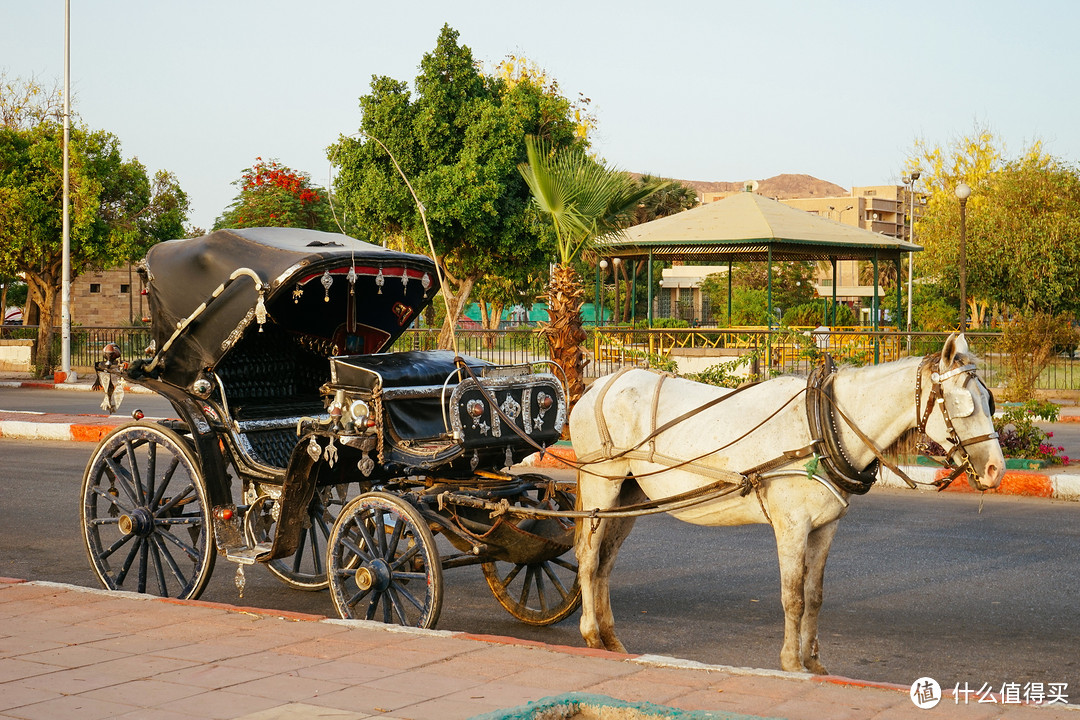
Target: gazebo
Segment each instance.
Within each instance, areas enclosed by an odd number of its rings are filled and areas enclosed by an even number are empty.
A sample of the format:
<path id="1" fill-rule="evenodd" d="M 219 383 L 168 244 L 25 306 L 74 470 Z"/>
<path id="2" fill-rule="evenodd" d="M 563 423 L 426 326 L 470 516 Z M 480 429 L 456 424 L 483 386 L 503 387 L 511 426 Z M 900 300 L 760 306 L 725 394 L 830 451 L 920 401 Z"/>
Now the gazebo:
<path id="1" fill-rule="evenodd" d="M 772 317 L 772 264 L 777 261 L 831 261 L 833 275 L 833 305 L 835 314 L 837 260 L 870 260 L 874 269 L 873 328 L 878 329 L 879 281 L 879 262 L 893 260 L 897 269 L 897 307 L 901 306 L 900 262 L 904 253 L 920 251 L 922 247 L 903 240 L 820 217 L 757 194 L 743 191 L 722 200 L 629 228 L 625 233 L 600 242 L 597 248 L 599 255 L 634 260 L 648 259 L 649 322 L 652 326 L 652 261 L 657 260 L 701 260 L 727 262 L 730 306 L 731 264 L 736 261 L 768 262 L 768 298 L 770 322 Z"/>

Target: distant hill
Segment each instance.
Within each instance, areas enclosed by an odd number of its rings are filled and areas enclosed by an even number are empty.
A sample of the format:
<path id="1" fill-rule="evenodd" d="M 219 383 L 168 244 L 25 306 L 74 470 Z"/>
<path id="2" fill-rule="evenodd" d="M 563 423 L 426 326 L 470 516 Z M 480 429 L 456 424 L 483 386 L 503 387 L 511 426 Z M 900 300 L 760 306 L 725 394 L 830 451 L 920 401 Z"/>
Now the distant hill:
<path id="1" fill-rule="evenodd" d="M 769 197 L 781 199 L 816 197 L 840 197 L 848 195 L 848 190 L 836 184 L 804 174 L 782 174 L 774 177 L 758 181 L 757 193 Z M 702 193 L 742 191 L 747 181 L 735 182 L 678 180 L 677 181 Z"/>

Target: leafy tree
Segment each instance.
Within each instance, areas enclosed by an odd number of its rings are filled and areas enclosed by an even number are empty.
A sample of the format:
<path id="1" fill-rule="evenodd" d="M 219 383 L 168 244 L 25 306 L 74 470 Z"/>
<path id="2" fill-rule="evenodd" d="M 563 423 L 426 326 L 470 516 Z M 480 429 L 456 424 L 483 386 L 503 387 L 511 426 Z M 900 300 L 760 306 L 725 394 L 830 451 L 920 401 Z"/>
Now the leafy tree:
<path id="1" fill-rule="evenodd" d="M 929 271 L 947 296 L 954 297 L 958 287 L 959 245 L 959 202 L 953 192 L 961 180 L 973 189 L 966 205 L 966 269 L 968 295 L 981 303 L 1001 304 L 1013 317 L 1008 334 L 1027 338 L 1022 342 L 1011 340 L 1012 347 L 1026 348 L 1013 359 L 1028 366 L 1010 368 L 1011 387 L 1024 388 L 1052 356 L 1052 349 L 1067 332 L 1070 319 L 1080 310 L 1080 276 L 1075 271 L 1080 262 L 1080 171 L 1045 153 L 1036 141 L 1017 158 L 1005 160 L 988 132 L 960 141 L 949 152 L 923 153 L 921 160 L 933 160 L 926 211 L 918 224 L 918 237 L 927 250 L 924 271 Z M 1027 399 L 1018 396 L 1010 389 L 1011 399 Z"/>
<path id="2" fill-rule="evenodd" d="M 151 179 L 138 159 L 124 160 L 118 138 L 107 132 L 74 127 L 70 135 L 70 242 L 72 277 L 89 268 L 107 268 L 141 257 L 147 248 L 158 241 L 182 236 L 189 200 L 172 174 L 161 170 Z M 28 285 L 29 297 L 38 310 L 40 329 L 35 359 L 40 372 L 50 371 L 54 361 L 51 354 L 56 297 L 62 287 L 62 180 L 63 128 L 46 112 L 27 111 L 21 117 L 35 123 L 28 127 L 0 126 L 0 271 L 22 273 Z"/>
<path id="3" fill-rule="evenodd" d="M 571 409 L 584 392 L 583 371 L 585 360 L 581 345 L 585 338 L 580 310 L 584 294 L 580 278 L 572 264 L 583 250 L 593 248 L 599 239 L 627 228 L 638 204 L 665 184 L 660 182 L 640 183 L 627 174 L 599 163 L 579 148 L 554 149 L 531 135 L 526 140 L 528 163 L 518 166 L 532 193 L 536 207 L 549 219 L 555 234 L 557 263 L 551 274 L 547 294 L 550 321 L 542 329 L 548 340 L 553 360 L 565 371 L 568 387 L 568 403 Z"/>
<path id="4" fill-rule="evenodd" d="M 550 230 L 540 222 L 517 166 L 525 160 L 524 135 L 538 134 L 557 147 L 583 145 L 570 103 L 550 82 L 542 84 L 527 73 L 510 73 L 511 77 L 488 77 L 480 72 L 469 48 L 458 43 L 458 32 L 444 25 L 434 50 L 424 55 L 412 94 L 406 83 L 386 77 L 373 77 L 369 94 L 360 98 L 362 121 L 358 138 L 343 138 L 330 149 L 330 157 L 340 169 L 333 188 L 344 212 L 346 227 L 413 252 L 429 253 L 424 219 L 395 166 L 395 159 L 415 190 L 423 206 L 428 229 L 446 281 L 443 290 L 449 309 L 439 341 L 442 348 L 450 346 L 450 333 L 478 281 L 489 276 L 513 277 L 519 281 L 529 272 L 542 271 L 550 254 Z"/>
<path id="5" fill-rule="evenodd" d="M 257 227 L 291 227 L 330 231 L 337 231 L 327 192 L 320 187 L 312 185 L 309 174 L 295 171 L 272 159 L 266 162 L 259 156 L 251 168 L 246 168 L 240 178 L 232 183 L 240 189 L 231 205 L 215 222 L 213 229 Z"/>

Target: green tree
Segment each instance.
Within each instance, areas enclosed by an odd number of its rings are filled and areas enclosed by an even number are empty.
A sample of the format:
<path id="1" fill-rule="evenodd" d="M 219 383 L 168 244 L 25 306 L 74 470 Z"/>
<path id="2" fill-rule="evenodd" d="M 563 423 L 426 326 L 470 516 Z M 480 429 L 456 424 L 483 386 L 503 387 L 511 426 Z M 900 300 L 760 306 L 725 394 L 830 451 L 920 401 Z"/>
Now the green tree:
<path id="1" fill-rule="evenodd" d="M 423 218 L 394 164 L 395 159 L 422 202 L 431 238 L 446 281 L 443 291 L 449 309 L 439 344 L 449 348 L 451 329 L 466 306 L 475 283 L 488 276 L 520 277 L 524 271 L 542 271 L 550 254 L 550 230 L 541 223 L 517 166 L 525 160 L 524 135 L 537 133 L 556 146 L 582 145 L 572 105 L 550 82 L 542 84 L 528 73 L 510 72 L 508 77 L 487 77 L 480 71 L 468 47 L 458 44 L 458 32 L 444 25 L 434 50 L 424 55 L 412 94 L 406 83 L 386 77 L 373 77 L 369 94 L 360 98 L 362 121 L 358 137 L 341 139 L 328 153 L 340 172 L 334 182 L 335 199 L 343 209 L 346 226 L 377 240 L 415 252 L 430 253 Z"/>
<path id="2" fill-rule="evenodd" d="M 163 239 L 181 237 L 189 203 L 174 176 L 161 170 L 151 179 L 138 159 L 124 160 L 118 138 L 107 132 L 75 127 L 70 132 L 70 242 L 72 277 L 89 268 L 108 268 L 141 257 L 149 246 Z M 0 126 L 0 271 L 21 273 L 27 282 L 30 299 L 38 309 L 40 329 L 35 361 L 41 372 L 49 372 L 53 366 L 52 347 L 54 308 L 62 283 L 62 181 L 63 129 L 49 115 L 30 112 L 21 115 L 35 123 L 29 127 Z"/>
<path id="3" fill-rule="evenodd" d="M 213 229 L 257 227 L 291 227 L 330 231 L 337 230 L 328 196 L 325 190 L 312 184 L 308 174 L 293 170 L 272 159 L 266 162 L 259 156 L 251 168 L 246 168 L 240 178 L 232 183 L 240 189 L 231 205 L 215 222 Z"/>
<path id="4" fill-rule="evenodd" d="M 934 160 L 926 212 L 917 224 L 917 236 L 926 248 L 924 270 L 932 275 L 946 296 L 956 297 L 958 290 L 960 204 L 953 191 L 961 180 L 973 189 L 966 205 L 966 249 L 964 256 L 969 297 L 975 302 L 1001 304 L 1013 318 L 1007 327 L 1011 348 L 1025 348 L 1010 360 L 1023 365 L 1010 366 L 1010 399 L 1023 401 L 1030 390 L 1027 378 L 1036 377 L 1052 356 L 1053 347 L 1069 332 L 1069 322 L 1080 309 L 1080 277 L 1075 270 L 1080 264 L 1080 173 L 1076 168 L 1046 154 L 1038 141 L 1032 144 L 1016 159 L 1003 159 L 1005 153 L 997 149 L 989 132 L 959 141 L 949 152 L 924 153 L 921 160 Z"/>
<path id="5" fill-rule="evenodd" d="M 554 361 L 564 370 L 568 386 L 568 403 L 571 408 L 584 392 L 583 371 L 585 360 L 581 344 L 586 339 L 580 311 L 584 293 L 580 277 L 572 265 L 583 250 L 592 249 L 599 239 L 618 232 L 628 226 L 638 204 L 666 184 L 659 181 L 640 183 L 627 174 L 597 162 L 578 147 L 555 150 L 539 139 L 529 136 L 526 140 L 528 163 L 518 166 L 532 193 L 536 207 L 549 219 L 554 230 L 557 263 L 552 271 L 547 294 L 550 321 L 543 328 Z"/>

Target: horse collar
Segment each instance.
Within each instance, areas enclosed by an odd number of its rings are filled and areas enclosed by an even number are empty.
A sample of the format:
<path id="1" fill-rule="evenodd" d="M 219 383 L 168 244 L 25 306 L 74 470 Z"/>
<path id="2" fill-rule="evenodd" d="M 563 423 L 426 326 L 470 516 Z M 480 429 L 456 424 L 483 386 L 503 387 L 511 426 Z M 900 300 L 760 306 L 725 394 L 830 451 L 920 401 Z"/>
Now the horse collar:
<path id="1" fill-rule="evenodd" d="M 826 353 L 808 377 L 806 409 L 809 428 L 814 443 L 823 448 L 820 457 L 820 461 L 831 478 L 841 489 L 852 494 L 866 494 L 877 479 L 878 459 L 862 470 L 854 467 L 844 451 L 836 425 L 834 401 L 832 396 L 836 367 L 834 359 Z"/>

